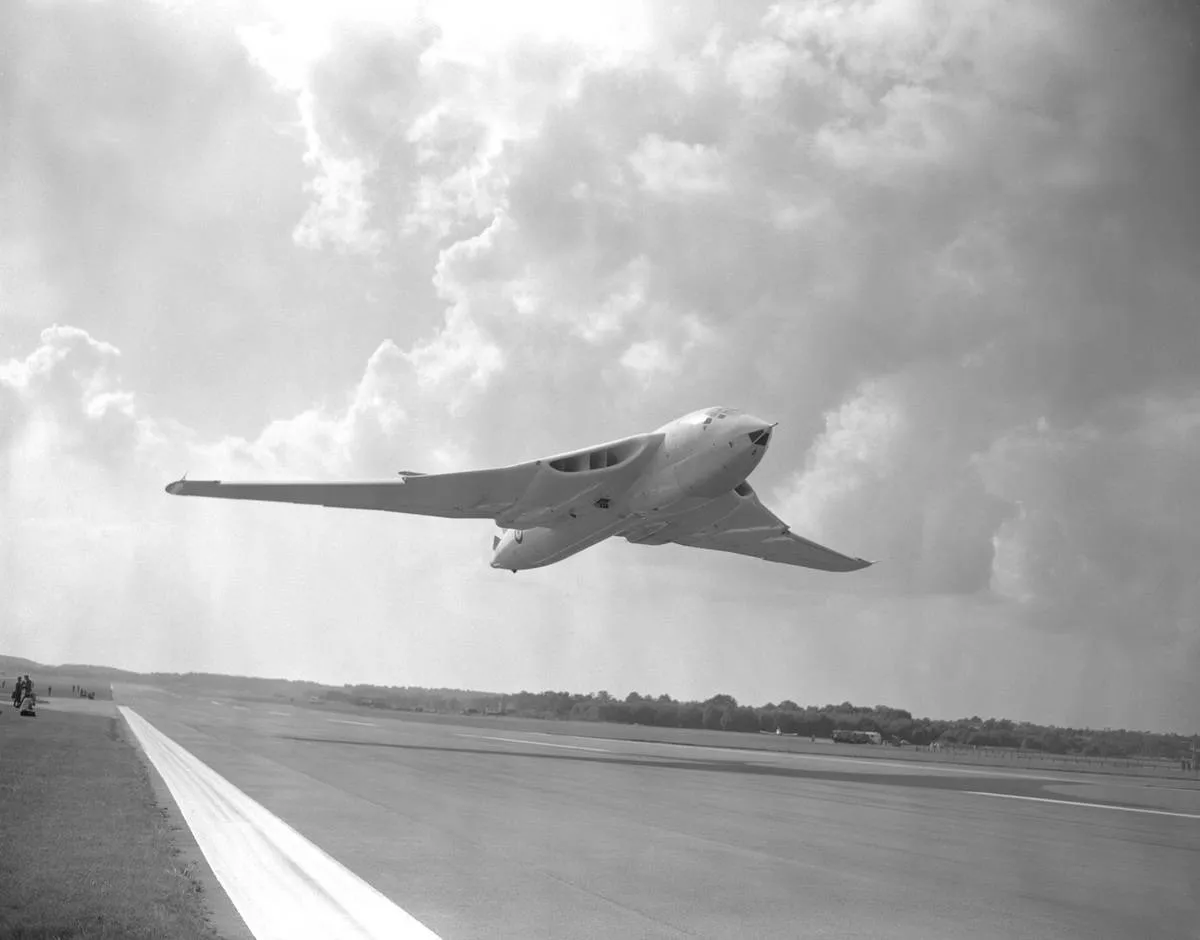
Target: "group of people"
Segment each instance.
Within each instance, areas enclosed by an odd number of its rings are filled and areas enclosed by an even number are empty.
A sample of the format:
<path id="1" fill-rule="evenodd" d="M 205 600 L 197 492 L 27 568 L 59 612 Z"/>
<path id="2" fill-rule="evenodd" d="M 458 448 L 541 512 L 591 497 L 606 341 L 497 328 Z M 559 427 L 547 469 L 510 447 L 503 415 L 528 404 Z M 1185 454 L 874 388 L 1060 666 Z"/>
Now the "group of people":
<path id="1" fill-rule="evenodd" d="M 18 675 L 12 695 L 12 699 L 14 707 L 20 708 L 26 697 L 34 699 L 33 684 L 28 674 L 24 675 Z"/>

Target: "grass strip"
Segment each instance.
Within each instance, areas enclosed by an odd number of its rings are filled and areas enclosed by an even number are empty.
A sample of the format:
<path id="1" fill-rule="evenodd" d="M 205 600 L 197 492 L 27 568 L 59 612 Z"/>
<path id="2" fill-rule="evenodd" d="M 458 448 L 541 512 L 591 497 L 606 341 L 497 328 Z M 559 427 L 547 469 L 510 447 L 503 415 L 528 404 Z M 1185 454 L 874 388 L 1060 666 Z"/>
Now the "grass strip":
<path id="1" fill-rule="evenodd" d="M 10 706 L 0 720 L 0 938 L 7 940 L 110 940 L 148 938 L 216 940 L 219 936 L 208 921 L 195 862 L 186 861 L 175 843 L 170 814 L 157 804 L 147 771 L 133 745 L 125 738 L 120 717 L 41 710 L 37 718 L 21 718 Z"/>

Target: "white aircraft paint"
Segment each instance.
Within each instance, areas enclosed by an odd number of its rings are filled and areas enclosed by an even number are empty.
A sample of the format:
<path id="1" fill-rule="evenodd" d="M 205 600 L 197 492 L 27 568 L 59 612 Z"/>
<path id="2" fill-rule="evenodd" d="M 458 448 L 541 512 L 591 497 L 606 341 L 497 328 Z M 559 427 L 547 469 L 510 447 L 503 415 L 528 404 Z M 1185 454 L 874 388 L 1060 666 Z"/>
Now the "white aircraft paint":
<path id="1" fill-rule="evenodd" d="M 755 557 L 773 562 L 834 572 L 859 571 L 871 564 L 801 538 L 760 502 L 748 479 L 766 454 L 775 424 L 731 408 L 712 407 L 683 416 L 654 430 L 581 450 L 500 467 L 432 474 L 401 470 L 396 477 L 382 480 L 306 482 L 249 482 L 179 479 L 164 488 L 171 495 L 290 503 L 466 519 L 490 519 L 506 532 L 494 537 L 491 567 L 514 572 L 552 565 L 613 536 L 641 545 L 676 544 Z"/>
<path id="2" fill-rule="evenodd" d="M 1192 819 L 1200 819 L 1200 814 L 1194 814 L 1148 808 L 1120 806 L 1087 802 L 981 791 L 965 791 L 974 795 L 978 795 L 1017 800 L 1091 808 Z"/>
<path id="3" fill-rule="evenodd" d="M 378 940 L 394 938 L 439 940 L 435 933 L 197 759 L 126 706 L 118 706 L 146 754 L 164 780 L 221 885 L 257 940 L 330 940 Z"/>

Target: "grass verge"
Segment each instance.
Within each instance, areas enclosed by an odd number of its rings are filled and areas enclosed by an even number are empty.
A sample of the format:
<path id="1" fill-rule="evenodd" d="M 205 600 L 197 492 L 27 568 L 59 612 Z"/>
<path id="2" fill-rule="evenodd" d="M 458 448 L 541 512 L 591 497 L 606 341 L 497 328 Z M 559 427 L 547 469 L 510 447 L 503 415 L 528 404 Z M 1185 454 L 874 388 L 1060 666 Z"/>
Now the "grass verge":
<path id="1" fill-rule="evenodd" d="M 148 775 L 138 754 L 122 733 L 120 717 L 41 711 L 36 719 L 20 718 L 11 706 L 0 719 L 0 937 L 10 940 L 116 940 L 120 938 L 169 938 L 215 940 L 219 936 L 208 922 L 195 862 L 185 860 L 175 844 L 169 813 L 157 805 Z"/>

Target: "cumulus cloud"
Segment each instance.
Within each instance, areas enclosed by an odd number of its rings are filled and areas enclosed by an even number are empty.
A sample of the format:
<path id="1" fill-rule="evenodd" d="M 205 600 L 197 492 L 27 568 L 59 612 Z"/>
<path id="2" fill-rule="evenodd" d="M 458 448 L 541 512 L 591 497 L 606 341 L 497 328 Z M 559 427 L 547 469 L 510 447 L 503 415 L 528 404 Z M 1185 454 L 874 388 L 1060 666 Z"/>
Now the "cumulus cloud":
<path id="1" fill-rule="evenodd" d="M 304 163 L 317 171 L 316 176 L 305 184 L 305 190 L 313 197 L 303 217 L 292 232 L 295 243 L 314 250 L 330 244 L 342 250 L 375 254 L 383 247 L 384 233 L 370 225 L 371 206 L 366 195 L 366 182 L 378 168 L 372 155 L 347 155 L 345 141 L 329 140 L 318 126 L 318 113 L 312 87 L 311 66 L 327 49 L 319 30 L 315 40 L 310 32 L 261 25 L 241 29 L 239 34 L 250 58 L 272 78 L 277 87 L 295 96 L 298 126 L 305 141 Z"/>
<path id="2" fill-rule="evenodd" d="M 938 400 L 955 375 L 947 370 L 924 375 L 904 374 L 866 383 L 852 398 L 825 416 L 826 427 L 808 454 L 806 468 L 781 495 L 790 517 L 835 545 L 856 539 L 874 545 L 886 578 L 896 591 L 974 595 L 988 589 L 992 572 L 992 539 L 1010 507 L 987 492 L 972 459 L 970 436 L 955 432 L 955 424 L 970 417 L 956 414 L 953 404 Z"/>
<path id="3" fill-rule="evenodd" d="M 1196 317 L 1200 200 L 1193 185 L 1195 60 L 1184 13 L 1164 1 L 1136 14 L 1115 5 L 1053 8 L 1028 0 L 999 14 L 983 1 L 714 3 L 685 13 L 636 3 L 592 10 L 586 24 L 542 4 L 471 17 L 456 3 L 409 8 L 362 1 L 326 11 L 268 3 L 253 23 L 234 7 L 214 9 L 201 31 L 172 4 L 146 23 L 110 23 L 136 55 L 94 58 L 73 29 L 102 28 L 86 10 L 30 13 L 20 68 L 43 79 L 22 91 L 22 138 L 36 143 L 0 181 L 27 220 L 0 240 L 0 313 L 8 326 L 0 407 L 23 417 L 0 425 L 5 467 L 25 487 L 55 478 L 51 440 L 95 499 L 180 533 L 183 508 L 147 510 L 160 473 L 182 465 L 276 475 L 330 475 L 502 463 L 647 429 L 699 405 L 725 401 L 782 422 L 755 483 L 797 530 L 882 563 L 856 579 L 825 580 L 702 555 L 606 546 L 503 598 L 555 655 L 508 681 L 656 685 L 654 666 L 605 658 L 626 623 L 667 623 L 645 661 L 679 660 L 676 694 L 710 693 L 721 679 L 702 655 L 722 630 L 697 607 L 678 630 L 661 585 L 717 605 L 764 597 L 755 626 L 779 656 L 749 658 L 738 697 L 757 698 L 751 673 L 783 684 L 783 665 L 829 699 L 875 694 L 899 652 L 937 647 L 918 683 L 932 711 L 981 695 L 1001 709 L 1115 723 L 1200 721 L 1182 699 L 1183 664 L 1197 664 L 1196 597 L 1184 560 L 1195 555 Z M 370 595 L 359 621 L 396 616 L 395 600 L 362 579 L 396 580 L 376 556 L 404 559 L 424 580 L 414 605 L 465 632 L 500 596 L 486 579 L 453 584 L 415 559 L 472 551 L 470 538 L 412 521 L 424 555 L 397 545 L 396 527 L 220 509 L 189 555 L 189 617 L 278 617 L 247 593 L 231 563 L 206 575 L 212 552 L 246 538 L 266 557 L 298 544 L 288 576 L 321 579 L 322 539 L 365 563 L 337 574 Z M 157 137 L 128 95 L 104 97 L 144 73 L 198 105 Z M 1007 669 L 1039 661 L 1017 691 L 998 665 L 952 681 L 953 664 L 983 659 L 1007 643 Z M 310 632 L 337 612 L 332 600 L 283 607 Z M 148 55 L 167 36 L 203 37 L 171 63 Z M 31 511 L 21 538 L 46 559 L 50 537 Z M 404 647 L 441 676 L 451 647 Z M 162 546 L 130 539 L 112 576 Z M 84 82 L 63 66 L 75 60 L 125 83 Z M 104 476 L 123 461 L 142 464 L 137 488 Z M 589 579 L 635 585 L 621 600 L 596 595 Z M 835 654 L 849 643 L 881 651 L 878 662 Z M 52 199 L 69 179 L 87 180 L 84 196 Z M 1132 718 L 1117 718 L 1095 689 L 1106 689 Z M 1137 700 L 1155 670 L 1175 678 Z M 553 628 L 578 623 L 573 647 Z"/>
<path id="4" fill-rule="evenodd" d="M 727 186 L 723 177 L 720 154 L 703 145 L 667 140 L 658 135 L 652 134 L 644 138 L 630 157 L 630 161 L 644 188 L 657 195 L 697 196 L 706 193 L 722 192 Z"/>
<path id="5" fill-rule="evenodd" d="M 214 513 L 189 514 L 187 502 L 163 494 L 163 484 L 188 468 L 210 478 L 291 479 L 387 478 L 406 466 L 442 471 L 471 464 L 469 437 L 445 438 L 439 431 L 440 406 L 423 398 L 409 357 L 388 340 L 368 359 L 361 378 L 338 406 L 311 408 L 292 417 L 271 422 L 250 438 L 209 438 L 177 422 L 150 415 L 137 395 L 123 388 L 118 349 L 78 328 L 52 327 L 28 356 L 0 364 L 4 476 L 0 505 L 5 522 L 4 583 L 16 587 L 0 600 L 7 640 L 45 658 L 85 655 L 150 667 L 149 656 L 189 670 L 211 660 L 226 632 L 255 624 L 243 654 L 266 670 L 289 631 L 311 647 L 328 628 L 328 619 L 303 621 L 305 600 L 255 596 L 255 581 L 276 565 L 276 584 L 302 577 L 300 565 L 338 581 L 318 607 L 331 617 L 336 603 L 407 561 L 410 574 L 425 565 L 449 565 L 434 581 L 463 566 L 463 558 L 442 557 L 448 544 L 467 557 L 485 532 L 448 531 L 431 552 L 428 520 L 414 520 L 403 543 L 368 514 L 262 513 L 262 506 L 218 505 Z M 358 534 L 360 547 L 338 560 L 347 532 Z M 315 669 L 300 658 L 285 669 Z"/>
<path id="6" fill-rule="evenodd" d="M 93 339 L 86 331 L 74 327 L 54 326 L 41 332 L 41 345 L 22 360 L 12 360 L 0 366 L 0 391 L 5 397 L 4 421 L 0 425 L 0 443 L 19 449 L 23 446 L 22 437 L 30 434 L 40 437 L 42 446 L 69 453 L 84 453 L 103 462 L 131 458 L 138 442 L 138 421 L 132 394 L 121 389 L 118 377 L 118 350 L 111 344 Z"/>

